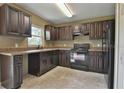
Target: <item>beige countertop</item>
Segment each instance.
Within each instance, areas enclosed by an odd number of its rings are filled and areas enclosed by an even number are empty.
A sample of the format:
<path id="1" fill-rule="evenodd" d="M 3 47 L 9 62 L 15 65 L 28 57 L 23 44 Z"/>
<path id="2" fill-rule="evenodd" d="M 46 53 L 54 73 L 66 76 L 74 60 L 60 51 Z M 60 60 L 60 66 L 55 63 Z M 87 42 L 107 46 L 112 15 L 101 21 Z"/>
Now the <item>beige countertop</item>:
<path id="1" fill-rule="evenodd" d="M 71 48 L 48 48 L 46 49 L 39 49 L 25 50 L 15 50 L 11 51 L 13 50 L 1 51 L 0 53 L 1 55 L 5 55 L 10 56 L 17 55 L 28 54 L 33 53 L 44 52 L 48 51 L 61 50 L 71 50 Z"/>
<path id="2" fill-rule="evenodd" d="M 94 47 L 95 48 L 90 48 L 89 51 L 105 51 L 103 50 L 102 50 L 101 46 L 100 48 Z"/>
<path id="3" fill-rule="evenodd" d="M 42 49 L 19 49 L 21 50 L 17 49 L 11 50 L 12 49 L 8 50 L 10 49 L 6 50 L 0 51 L 0 54 L 3 55 L 11 56 L 16 55 L 28 54 L 33 53 L 44 52 L 48 51 L 61 50 L 70 50 L 73 48 L 44 48 Z M 90 52 L 95 51 L 105 51 L 101 49 L 103 48 L 90 48 L 89 51 L 92 51 Z"/>

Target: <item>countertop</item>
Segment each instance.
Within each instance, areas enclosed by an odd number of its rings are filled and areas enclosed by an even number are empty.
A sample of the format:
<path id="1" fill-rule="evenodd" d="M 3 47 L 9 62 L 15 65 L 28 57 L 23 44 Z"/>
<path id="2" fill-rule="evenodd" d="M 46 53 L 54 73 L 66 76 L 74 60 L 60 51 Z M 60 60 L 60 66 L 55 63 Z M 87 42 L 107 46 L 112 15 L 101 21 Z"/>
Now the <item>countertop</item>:
<path id="1" fill-rule="evenodd" d="M 102 51 L 106 51 L 101 49 L 103 48 L 100 47 L 99 48 L 97 47 L 93 47 L 95 48 L 90 48 L 89 51 Z"/>
<path id="2" fill-rule="evenodd" d="M 38 49 L 24 50 L 5 50 L 0 52 L 1 55 L 11 56 L 18 55 L 26 54 L 35 53 L 48 51 L 61 50 L 71 50 L 71 48 L 48 48 L 44 49 Z"/>
<path id="3" fill-rule="evenodd" d="M 28 54 L 33 53 L 43 52 L 48 51 L 61 50 L 70 50 L 73 48 L 45 48 L 41 49 L 8 49 L 1 51 L 0 52 L 1 55 L 11 56 L 16 55 Z M 91 52 L 89 51 L 93 52 L 91 51 L 99 51 L 97 52 L 101 51 L 105 51 L 101 49 L 103 48 L 100 48 L 96 47 L 98 48 L 94 47 L 92 48 L 91 48 L 87 51 Z"/>

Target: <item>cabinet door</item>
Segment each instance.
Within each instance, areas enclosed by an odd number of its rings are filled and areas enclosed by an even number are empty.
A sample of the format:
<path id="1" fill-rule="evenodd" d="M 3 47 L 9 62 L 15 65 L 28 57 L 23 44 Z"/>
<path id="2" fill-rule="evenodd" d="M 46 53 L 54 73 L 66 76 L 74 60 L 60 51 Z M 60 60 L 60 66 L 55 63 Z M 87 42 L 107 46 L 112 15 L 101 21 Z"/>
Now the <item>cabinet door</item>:
<path id="1" fill-rule="evenodd" d="M 102 39 L 103 37 L 103 26 L 102 28 L 103 24 L 102 22 L 93 22 L 95 23 L 91 23 L 89 37 L 90 39 L 94 40 L 98 39 Z"/>
<path id="2" fill-rule="evenodd" d="M 93 52 L 89 52 L 90 61 L 89 65 L 89 69 L 90 71 L 94 71 L 94 67 L 95 59 L 95 53 Z"/>
<path id="3" fill-rule="evenodd" d="M 62 66 L 66 67 L 70 67 L 70 60 L 69 55 L 69 51 L 67 51 L 61 50 L 63 51 L 59 51 L 59 65 Z"/>
<path id="4" fill-rule="evenodd" d="M 6 12 L 7 10 L 7 29 L 8 27 L 7 33 L 9 34 L 13 34 L 18 35 L 19 33 L 19 11 L 16 9 L 9 6 L 6 6 L 7 8 Z"/>
<path id="5" fill-rule="evenodd" d="M 69 37 L 68 35 L 69 40 L 73 40 L 73 33 L 72 26 L 69 26 Z"/>
<path id="6" fill-rule="evenodd" d="M 45 34 L 44 32 L 45 36 L 45 40 L 51 40 L 51 31 L 52 27 L 49 25 L 45 25 L 45 31 L 44 29 Z"/>
<path id="7" fill-rule="evenodd" d="M 103 28 L 102 25 L 103 27 L 103 22 L 98 22 L 98 38 L 101 39 L 103 38 Z"/>
<path id="8" fill-rule="evenodd" d="M 94 37 L 92 38 L 97 39 L 98 39 L 98 35 L 97 37 L 98 33 L 98 23 L 96 22 L 94 23 L 95 27 L 94 32 Z"/>
<path id="9" fill-rule="evenodd" d="M 63 39 L 68 40 L 69 38 L 68 39 L 69 35 L 69 27 L 67 26 L 65 27 L 64 36 L 65 38 Z"/>
<path id="10" fill-rule="evenodd" d="M 65 40 L 65 27 L 62 27 L 61 32 L 61 40 Z"/>
<path id="11" fill-rule="evenodd" d="M 70 67 L 70 51 L 65 51 L 66 59 L 66 67 Z"/>
<path id="12" fill-rule="evenodd" d="M 59 27 L 59 40 L 62 40 L 62 27 Z"/>
<path id="13" fill-rule="evenodd" d="M 90 28 L 91 28 L 89 34 L 89 39 L 94 39 L 95 31 L 95 24 L 93 23 L 91 23 Z"/>
<path id="14" fill-rule="evenodd" d="M 34 75 L 40 75 L 40 53 L 31 53 L 33 54 L 29 54 L 28 57 L 28 73 Z"/>
<path id="15" fill-rule="evenodd" d="M 56 26 L 55 31 L 56 40 L 59 40 L 59 27 L 57 27 Z"/>
<path id="16" fill-rule="evenodd" d="M 22 71 L 23 73 L 22 68 L 22 64 L 17 64 L 19 65 L 14 66 L 14 87 L 16 87 L 16 88 L 21 86 L 23 78 L 23 76 Z"/>
<path id="17" fill-rule="evenodd" d="M 54 66 L 57 66 L 59 61 L 58 57 L 59 59 L 58 53 L 60 52 L 58 51 L 53 51 L 53 58 L 52 56 Z"/>
<path id="18" fill-rule="evenodd" d="M 40 55 L 40 74 L 45 74 L 43 73 L 47 72 L 49 66 L 48 63 L 48 57 L 46 52 L 42 52 Z"/>
<path id="19" fill-rule="evenodd" d="M 84 23 L 86 24 L 82 24 L 81 27 L 81 33 L 85 35 L 89 35 L 90 27 L 90 23 Z"/>
<path id="20" fill-rule="evenodd" d="M 30 15 L 26 14 L 28 13 L 20 12 L 20 19 L 19 17 L 20 21 L 20 32 L 22 35 L 23 36 L 30 37 L 31 35 L 31 20 Z"/>
<path id="21" fill-rule="evenodd" d="M 15 56 L 14 57 L 14 87 L 16 88 L 21 86 L 23 78 L 23 76 L 22 71 L 23 73 L 22 68 L 22 63 L 23 59 L 22 55 L 17 55 Z"/>
<path id="22" fill-rule="evenodd" d="M 59 40 L 62 40 L 62 27 L 59 27 Z"/>
<path id="23" fill-rule="evenodd" d="M 52 57 L 53 56 L 52 51 L 46 52 L 47 54 L 47 70 L 51 70 L 49 69 L 53 68 L 53 64 Z"/>
<path id="24" fill-rule="evenodd" d="M 56 28 L 52 26 L 51 29 L 51 40 L 56 40 L 55 29 Z"/>
<path id="25" fill-rule="evenodd" d="M 73 40 L 73 38 L 72 27 L 70 26 L 66 26 L 65 29 L 65 35 L 64 33 L 65 37 L 65 40 Z"/>
<path id="26" fill-rule="evenodd" d="M 102 52 L 95 51 L 91 51 L 93 52 L 90 52 L 89 57 L 90 55 L 90 59 L 89 70 L 91 71 L 103 73 L 103 65 L 104 65 L 102 60 L 103 56 L 102 58 Z"/>
<path id="27" fill-rule="evenodd" d="M 73 25 L 73 32 L 81 32 L 81 25 L 77 24 L 75 25 Z"/>

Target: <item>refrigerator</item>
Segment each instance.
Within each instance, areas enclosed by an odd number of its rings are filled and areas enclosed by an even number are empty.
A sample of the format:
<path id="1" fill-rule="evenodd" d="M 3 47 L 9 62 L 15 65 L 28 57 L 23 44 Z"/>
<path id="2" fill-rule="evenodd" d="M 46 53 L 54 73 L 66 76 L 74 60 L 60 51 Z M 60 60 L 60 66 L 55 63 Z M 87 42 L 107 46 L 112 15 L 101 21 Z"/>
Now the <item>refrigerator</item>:
<path id="1" fill-rule="evenodd" d="M 105 70 L 104 74 L 107 85 L 109 89 L 113 89 L 114 79 L 114 49 L 115 35 L 115 24 L 114 20 L 110 21 L 109 21 L 104 24 L 103 24 L 105 28 L 103 29 L 105 29 L 104 34 L 103 32 L 104 38 L 102 40 L 103 56 L 103 69 L 105 69 Z"/>

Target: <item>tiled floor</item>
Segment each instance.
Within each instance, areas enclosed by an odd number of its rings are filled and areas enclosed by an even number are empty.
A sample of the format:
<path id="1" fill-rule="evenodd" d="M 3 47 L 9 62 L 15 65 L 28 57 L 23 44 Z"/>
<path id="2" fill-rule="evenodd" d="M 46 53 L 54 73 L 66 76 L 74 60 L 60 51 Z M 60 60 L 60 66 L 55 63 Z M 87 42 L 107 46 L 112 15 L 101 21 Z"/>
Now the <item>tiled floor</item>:
<path id="1" fill-rule="evenodd" d="M 70 89 L 97 89 L 97 88 L 100 89 L 107 88 L 106 82 L 104 78 L 104 75 L 102 74 L 90 72 L 81 71 L 67 68 L 61 67 L 57 66 L 59 67 L 57 67 L 43 75 L 39 77 L 37 77 L 30 75 L 25 76 L 21 88 L 26 89 L 65 89 L 63 88 Z M 1 86 L 0 88 L 2 88 Z"/>

